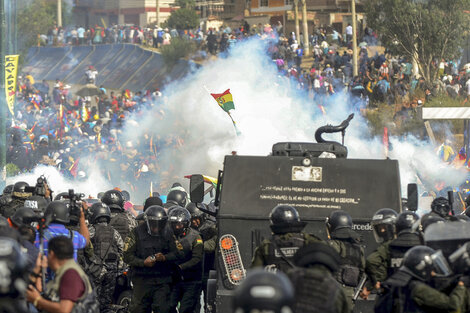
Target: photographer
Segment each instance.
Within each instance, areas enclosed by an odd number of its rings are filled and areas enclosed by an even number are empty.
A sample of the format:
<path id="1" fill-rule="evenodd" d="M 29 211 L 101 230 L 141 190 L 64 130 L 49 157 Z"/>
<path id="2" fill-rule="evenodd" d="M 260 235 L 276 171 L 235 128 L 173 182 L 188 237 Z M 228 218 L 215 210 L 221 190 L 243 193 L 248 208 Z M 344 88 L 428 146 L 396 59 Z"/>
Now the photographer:
<path id="1" fill-rule="evenodd" d="M 89 232 L 85 220 L 84 207 L 86 204 L 82 203 L 79 220 L 80 230 L 79 232 L 69 230 L 64 226 L 70 223 L 70 211 L 66 204 L 62 201 L 52 201 L 47 207 L 44 216 L 46 221 L 50 223 L 44 231 L 44 253 L 47 257 L 48 245 L 48 239 L 59 236 L 65 236 L 71 238 L 73 243 L 74 253 L 73 255 L 75 260 L 77 260 L 77 251 L 84 248 L 89 244 L 90 240 Z M 35 245 L 39 248 L 40 244 L 40 237 L 38 232 L 36 235 Z"/>
<path id="2" fill-rule="evenodd" d="M 87 276 L 76 262 L 73 260 L 74 246 L 69 238 L 62 236 L 58 236 L 50 240 L 50 252 L 48 256 L 48 265 L 55 272 L 55 277 L 53 281 L 47 285 L 45 297 L 41 296 L 38 290 L 31 285 L 26 292 L 27 300 L 40 310 L 51 313 L 58 312 L 72 312 L 75 306 L 80 304 L 80 309 L 84 312 L 98 312 L 96 299 L 90 282 Z M 34 275 L 40 275 L 36 271 Z"/>

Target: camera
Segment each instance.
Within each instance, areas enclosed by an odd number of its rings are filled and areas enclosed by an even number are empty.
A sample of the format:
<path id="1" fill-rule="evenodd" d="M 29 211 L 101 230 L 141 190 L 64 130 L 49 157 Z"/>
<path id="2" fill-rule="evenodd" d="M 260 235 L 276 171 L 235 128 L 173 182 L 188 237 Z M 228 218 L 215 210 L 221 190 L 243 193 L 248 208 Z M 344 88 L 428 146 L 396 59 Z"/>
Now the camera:
<path id="1" fill-rule="evenodd" d="M 70 218 L 71 224 L 78 224 L 81 212 L 81 200 L 86 196 L 82 193 L 75 193 L 73 189 L 69 189 L 68 191 L 68 195 L 70 214 Z"/>
<path id="2" fill-rule="evenodd" d="M 41 175 L 41 176 L 37 178 L 37 181 L 35 186 L 34 187 L 30 186 L 25 187 L 25 192 L 30 193 L 35 196 L 38 196 L 45 197 L 46 193 L 46 185 L 48 185 L 47 181 L 44 175 Z"/>

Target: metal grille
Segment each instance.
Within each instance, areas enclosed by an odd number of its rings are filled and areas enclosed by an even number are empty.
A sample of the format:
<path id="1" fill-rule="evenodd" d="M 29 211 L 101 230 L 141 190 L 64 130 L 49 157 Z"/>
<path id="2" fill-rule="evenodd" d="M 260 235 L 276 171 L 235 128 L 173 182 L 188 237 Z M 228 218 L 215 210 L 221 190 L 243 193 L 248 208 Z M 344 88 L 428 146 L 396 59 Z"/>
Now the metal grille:
<path id="1" fill-rule="evenodd" d="M 235 285 L 239 285 L 244 279 L 246 275 L 246 272 L 244 268 L 238 246 L 238 242 L 234 236 L 230 234 L 227 234 L 220 237 L 219 242 L 220 251 L 222 256 L 226 276 L 231 284 Z"/>

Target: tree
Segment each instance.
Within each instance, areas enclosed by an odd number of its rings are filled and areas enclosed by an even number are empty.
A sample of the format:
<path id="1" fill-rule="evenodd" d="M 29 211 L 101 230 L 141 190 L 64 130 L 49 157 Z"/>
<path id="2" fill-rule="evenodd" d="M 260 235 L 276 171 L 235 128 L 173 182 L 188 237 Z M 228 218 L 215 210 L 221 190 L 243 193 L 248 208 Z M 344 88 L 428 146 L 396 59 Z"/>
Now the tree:
<path id="1" fill-rule="evenodd" d="M 18 13 L 17 20 L 18 35 L 19 49 L 21 50 L 29 48 L 29 47 L 37 44 L 38 37 L 39 34 L 47 34 L 48 30 L 52 27 L 57 19 L 57 2 L 52 2 L 44 0 L 33 0 L 31 3 Z M 63 6 L 63 12 L 65 12 L 63 19 L 64 26 L 71 20 L 71 11 L 68 5 L 64 1 Z"/>
<path id="2" fill-rule="evenodd" d="M 191 9 L 195 7 L 195 0 L 176 0 L 175 3 L 175 4 L 181 8 Z"/>
<path id="3" fill-rule="evenodd" d="M 420 74 L 428 81 L 432 81 L 436 78 L 438 71 L 438 65 L 441 59 L 453 59 L 459 56 L 459 50 L 469 25 L 470 15 L 464 12 L 470 7 L 470 0 L 366 0 L 366 13 L 368 26 L 376 30 L 379 35 L 383 45 L 392 52 L 406 57 L 417 62 Z"/>
<path id="4" fill-rule="evenodd" d="M 199 18 L 196 12 L 191 9 L 182 8 L 172 12 L 167 22 L 168 26 L 172 28 L 177 28 L 175 29 L 182 30 L 193 29 L 199 26 Z"/>

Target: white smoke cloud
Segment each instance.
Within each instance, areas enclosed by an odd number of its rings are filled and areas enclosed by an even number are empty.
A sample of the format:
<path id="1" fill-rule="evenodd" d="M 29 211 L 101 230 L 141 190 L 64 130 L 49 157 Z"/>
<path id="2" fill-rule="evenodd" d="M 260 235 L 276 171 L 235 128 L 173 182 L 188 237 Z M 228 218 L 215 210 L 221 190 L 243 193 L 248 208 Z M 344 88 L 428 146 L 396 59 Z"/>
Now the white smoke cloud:
<path id="1" fill-rule="evenodd" d="M 240 155 L 268 155 L 274 143 L 285 141 L 314 141 L 314 133 L 317 128 L 326 124 L 338 124 L 350 114 L 347 104 L 348 96 L 343 93 L 330 97 L 324 105 L 328 114 L 323 116 L 311 99 L 296 92 L 294 86 L 285 78 L 279 78 L 276 67 L 266 55 L 264 44 L 257 40 L 249 40 L 236 47 L 228 58 L 220 58 L 206 65 L 198 72 L 182 80 L 170 84 L 164 91 L 166 98 L 164 106 L 167 113 L 163 119 L 156 119 L 154 112 L 148 112 L 145 118 L 138 117 L 139 130 L 133 125 L 124 132 L 129 140 L 135 140 L 149 130 L 163 138 L 176 135 L 184 139 L 184 144 L 177 152 L 165 150 L 160 153 L 158 158 L 163 168 L 174 167 L 177 177 L 198 172 L 214 176 L 222 166 L 224 156 L 236 150 Z M 403 187 L 410 182 L 416 182 L 416 171 L 422 171 L 425 177 L 435 179 L 447 179 L 449 184 L 458 185 L 466 175 L 455 171 L 449 176 L 442 175 L 443 168 L 432 146 L 409 136 L 406 141 L 392 137 L 393 151 L 389 153 L 390 158 L 399 160 Z M 384 159 L 382 138 L 371 138 L 365 119 L 357 113 L 347 130 L 345 144 L 349 150 L 349 158 L 365 158 Z M 213 93 L 221 93 L 230 88 L 234 98 L 235 110 L 231 111 L 241 135 L 237 136 L 229 118 L 206 91 L 205 86 Z M 332 134 L 329 138 L 340 141 L 340 134 Z"/>
<path id="2" fill-rule="evenodd" d="M 285 78 L 279 76 L 275 65 L 265 53 L 265 44 L 258 40 L 248 40 L 236 46 L 228 57 L 209 62 L 196 72 L 178 81 L 172 82 L 163 91 L 165 101 L 160 106 L 156 106 L 147 111 L 131 115 L 120 136 L 121 140 L 139 143 L 145 134 L 152 135 L 159 144 L 157 158 L 162 176 L 151 178 L 156 182 L 166 181 L 166 187 L 161 187 L 160 192 L 164 194 L 172 182 L 179 181 L 187 187 L 188 182 L 182 176 L 196 173 L 217 176 L 217 171 L 223 167 L 224 156 L 236 150 L 239 155 L 268 155 L 274 143 L 286 141 L 313 142 L 315 129 L 328 123 L 336 126 L 351 113 L 347 106 L 348 96 L 342 92 L 330 97 L 324 105 L 327 114 L 323 115 L 312 99 L 295 91 L 295 85 Z M 399 160 L 403 190 L 406 191 L 406 183 L 417 182 L 416 171 L 429 180 L 446 179 L 447 184 L 455 186 L 464 180 L 466 174 L 443 167 L 431 145 L 411 137 L 405 139 L 391 138 L 393 149 L 389 154 L 390 158 Z M 365 119 L 357 113 L 346 132 L 345 144 L 349 151 L 349 158 L 381 159 L 385 158 L 381 138 L 371 138 Z M 59 174 L 49 169 L 53 188 L 57 184 L 56 191 L 74 188 L 78 191 L 93 195 L 112 186 L 96 171 L 88 171 L 89 179 L 83 184 L 75 185 L 61 178 Z M 213 93 L 221 93 L 230 88 L 235 105 L 232 115 L 241 134 L 237 135 L 229 117 L 204 88 Z M 328 135 L 328 140 L 341 141 L 340 134 Z M 42 169 L 35 169 L 31 179 L 35 180 Z M 169 140 L 174 143 L 166 145 Z"/>

